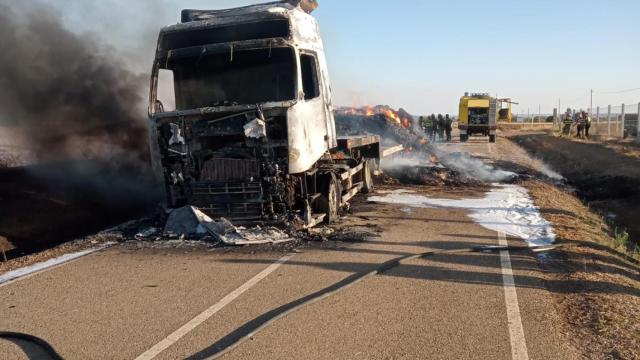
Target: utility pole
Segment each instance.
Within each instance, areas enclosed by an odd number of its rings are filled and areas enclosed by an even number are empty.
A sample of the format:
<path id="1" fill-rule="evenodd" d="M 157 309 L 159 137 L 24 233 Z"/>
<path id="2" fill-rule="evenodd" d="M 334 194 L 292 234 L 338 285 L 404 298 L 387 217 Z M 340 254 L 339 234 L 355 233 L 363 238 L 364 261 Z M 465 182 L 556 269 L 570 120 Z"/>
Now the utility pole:
<path id="1" fill-rule="evenodd" d="M 540 120 L 542 116 L 541 111 L 541 104 L 539 104 L 538 118 L 538 122 L 542 122 Z"/>
<path id="2" fill-rule="evenodd" d="M 626 112 L 625 104 L 622 104 L 621 111 L 621 119 L 620 130 L 619 134 L 622 139 L 624 139 L 625 126 Z"/>
<path id="3" fill-rule="evenodd" d="M 612 109 L 611 105 L 608 105 L 607 124 L 608 122 L 607 131 L 607 135 L 610 139 L 611 135 L 611 117 Z"/>
<path id="4" fill-rule="evenodd" d="M 558 112 L 559 116 L 557 120 L 558 124 L 556 125 L 559 126 L 562 131 L 562 121 L 564 120 L 564 116 L 561 114 L 564 114 L 564 112 L 561 107 L 561 100 L 559 97 L 558 102 Z"/>
<path id="5" fill-rule="evenodd" d="M 590 104 L 589 112 L 589 116 L 592 117 L 593 115 L 593 97 L 594 91 L 595 90 L 591 89 Z"/>

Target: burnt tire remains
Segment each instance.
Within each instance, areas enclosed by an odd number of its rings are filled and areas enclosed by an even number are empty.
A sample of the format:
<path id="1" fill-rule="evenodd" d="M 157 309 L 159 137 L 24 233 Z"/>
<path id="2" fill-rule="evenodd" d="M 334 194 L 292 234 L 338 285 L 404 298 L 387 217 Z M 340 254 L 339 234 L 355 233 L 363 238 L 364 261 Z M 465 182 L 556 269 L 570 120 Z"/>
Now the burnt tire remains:
<path id="1" fill-rule="evenodd" d="M 322 192 L 322 194 L 316 201 L 316 207 L 318 212 L 326 215 L 324 220 L 326 224 L 332 223 L 338 220 L 340 214 L 338 214 L 341 201 L 341 187 L 335 174 L 331 173 L 325 176 Z"/>
<path id="2" fill-rule="evenodd" d="M 372 160 L 368 159 L 364 162 L 364 166 L 362 172 L 362 176 L 363 186 L 362 193 L 367 194 L 373 192 L 374 188 L 374 184 L 372 174 Z"/>

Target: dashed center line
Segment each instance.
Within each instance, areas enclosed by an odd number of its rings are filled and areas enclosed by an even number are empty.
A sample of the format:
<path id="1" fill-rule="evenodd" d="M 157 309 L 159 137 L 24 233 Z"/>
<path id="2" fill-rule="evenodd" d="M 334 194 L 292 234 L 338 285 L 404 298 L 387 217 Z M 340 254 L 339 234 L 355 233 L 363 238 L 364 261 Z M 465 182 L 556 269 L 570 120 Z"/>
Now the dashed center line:
<path id="1" fill-rule="evenodd" d="M 508 251 L 501 251 L 500 254 L 506 305 L 512 355 L 512 360 L 527 360 L 529 359 L 525 337 L 519 306 L 516 289 L 514 276 L 511 264 L 510 256 Z M 498 232 L 499 246 L 508 246 L 505 232 Z"/>
<path id="2" fill-rule="evenodd" d="M 241 286 L 226 296 L 218 302 L 175 331 L 157 344 L 136 358 L 136 360 L 149 360 L 153 359 L 165 350 L 174 344 L 190 332 L 206 321 L 222 309 L 276 270 L 282 265 L 292 258 L 295 254 L 291 254 L 281 258 Z"/>

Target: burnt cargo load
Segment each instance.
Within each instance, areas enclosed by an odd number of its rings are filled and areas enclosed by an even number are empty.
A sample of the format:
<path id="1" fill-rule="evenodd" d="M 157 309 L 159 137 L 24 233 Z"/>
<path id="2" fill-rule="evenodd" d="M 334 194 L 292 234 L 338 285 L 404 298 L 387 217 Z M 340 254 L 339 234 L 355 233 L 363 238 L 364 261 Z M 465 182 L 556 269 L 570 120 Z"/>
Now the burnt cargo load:
<path id="1" fill-rule="evenodd" d="M 339 209 L 358 192 L 372 190 L 371 170 L 380 155 L 379 136 L 338 138 L 333 114 L 329 76 L 318 24 L 310 14 L 317 4 L 311 1 L 283 1 L 233 9 L 212 11 L 183 10 L 181 23 L 161 29 L 152 75 L 149 113 L 152 160 L 155 173 L 165 184 L 169 208 L 193 205 L 214 218 L 224 217 L 238 224 L 286 223 L 297 221 L 309 226 L 336 219 Z M 162 88 L 163 77 L 168 79 L 170 90 Z"/>

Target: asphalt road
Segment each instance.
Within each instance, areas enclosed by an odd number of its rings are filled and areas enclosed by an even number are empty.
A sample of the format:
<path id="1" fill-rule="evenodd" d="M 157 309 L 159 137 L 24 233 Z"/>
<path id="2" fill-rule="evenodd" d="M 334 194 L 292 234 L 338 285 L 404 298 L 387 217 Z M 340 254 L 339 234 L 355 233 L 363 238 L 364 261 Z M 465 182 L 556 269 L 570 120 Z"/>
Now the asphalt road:
<path id="1" fill-rule="evenodd" d="M 274 309 L 328 287 L 357 273 L 365 273 L 398 256 L 436 251 L 435 255 L 403 262 L 386 273 L 369 278 L 332 296 L 307 306 L 279 320 L 225 355 L 223 359 L 541 359 L 576 358 L 575 354 L 562 340 L 551 295 L 546 290 L 534 255 L 530 252 L 476 253 L 464 251 L 475 245 L 500 245 L 500 235 L 473 222 L 465 209 L 432 208 L 405 210 L 403 206 L 372 204 L 360 199 L 354 206 L 353 213 L 341 224 L 348 228 L 379 228 L 380 236 L 365 242 L 345 242 L 310 245 L 295 253 L 215 251 L 114 247 L 0 288 L 0 330 L 16 331 L 37 336 L 49 342 L 65 359 L 161 359 L 202 358 L 214 353 L 216 343 L 225 341 L 245 324 Z M 478 137 L 467 144 L 449 145 L 454 149 L 488 157 L 505 151 L 506 142 L 490 145 Z M 29 358 L 15 344 L 0 340 L 1 359 L 24 359 Z M 483 195 L 473 189 L 441 190 L 436 196 L 456 198 Z M 507 239 L 510 245 L 524 245 L 520 239 Z"/>

